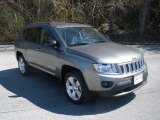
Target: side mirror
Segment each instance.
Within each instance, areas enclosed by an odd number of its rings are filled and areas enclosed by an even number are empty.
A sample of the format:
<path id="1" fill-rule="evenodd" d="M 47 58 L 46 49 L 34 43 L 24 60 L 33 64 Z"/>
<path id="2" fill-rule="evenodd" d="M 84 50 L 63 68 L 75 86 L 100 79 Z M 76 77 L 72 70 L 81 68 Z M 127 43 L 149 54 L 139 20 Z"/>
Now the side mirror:
<path id="1" fill-rule="evenodd" d="M 57 41 L 53 39 L 49 39 L 51 40 L 47 40 L 45 44 L 47 46 L 53 47 L 54 48 L 58 48 L 59 45 Z"/>

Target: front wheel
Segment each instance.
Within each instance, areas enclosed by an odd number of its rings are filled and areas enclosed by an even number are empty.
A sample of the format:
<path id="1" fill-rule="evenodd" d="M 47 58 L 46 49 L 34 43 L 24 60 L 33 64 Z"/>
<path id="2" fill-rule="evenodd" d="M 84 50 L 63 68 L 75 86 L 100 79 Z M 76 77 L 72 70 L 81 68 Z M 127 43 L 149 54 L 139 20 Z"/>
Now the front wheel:
<path id="1" fill-rule="evenodd" d="M 64 86 L 65 92 L 67 96 L 70 100 L 72 102 L 76 104 L 80 104 L 85 102 L 89 100 L 90 96 L 90 94 L 85 83 L 82 75 L 78 72 L 69 72 L 71 73 L 67 73 L 64 80 Z"/>

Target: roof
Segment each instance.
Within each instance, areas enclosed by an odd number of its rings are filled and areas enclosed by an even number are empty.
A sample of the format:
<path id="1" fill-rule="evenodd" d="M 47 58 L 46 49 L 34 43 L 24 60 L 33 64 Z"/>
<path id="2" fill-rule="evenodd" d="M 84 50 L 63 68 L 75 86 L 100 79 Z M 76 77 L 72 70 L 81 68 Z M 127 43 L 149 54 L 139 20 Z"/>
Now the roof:
<path id="1" fill-rule="evenodd" d="M 86 24 L 74 23 L 64 23 L 56 22 L 51 23 L 58 28 L 69 27 L 90 27 L 90 26 Z"/>
<path id="2" fill-rule="evenodd" d="M 56 22 L 40 22 L 36 23 L 32 23 L 26 26 L 36 26 L 40 24 L 40 25 L 45 24 L 52 25 L 58 28 L 69 27 L 90 27 L 90 26 L 86 24 L 74 23 L 70 23 Z"/>

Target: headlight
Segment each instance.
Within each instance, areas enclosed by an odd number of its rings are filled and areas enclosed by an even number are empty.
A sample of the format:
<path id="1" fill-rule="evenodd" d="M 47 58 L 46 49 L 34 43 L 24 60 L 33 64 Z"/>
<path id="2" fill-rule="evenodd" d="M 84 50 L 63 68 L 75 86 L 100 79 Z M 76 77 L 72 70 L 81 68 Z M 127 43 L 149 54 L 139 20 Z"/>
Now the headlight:
<path id="1" fill-rule="evenodd" d="M 94 70 L 101 73 L 108 73 L 112 74 L 113 73 L 117 73 L 117 70 L 114 64 L 93 64 Z"/>

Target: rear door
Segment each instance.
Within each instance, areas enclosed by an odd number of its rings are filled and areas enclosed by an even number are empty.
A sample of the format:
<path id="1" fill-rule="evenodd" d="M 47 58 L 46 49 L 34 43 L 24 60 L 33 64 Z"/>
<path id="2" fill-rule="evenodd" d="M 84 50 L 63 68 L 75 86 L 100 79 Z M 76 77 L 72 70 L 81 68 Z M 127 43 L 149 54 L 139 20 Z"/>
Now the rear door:
<path id="1" fill-rule="evenodd" d="M 37 65 L 37 60 L 36 62 L 37 58 L 36 60 L 37 51 L 39 51 L 38 42 L 40 38 L 41 29 L 43 28 L 37 27 L 33 27 L 31 28 L 26 29 L 28 30 L 28 34 L 26 38 L 27 42 L 27 54 L 28 62 L 32 65 Z"/>

